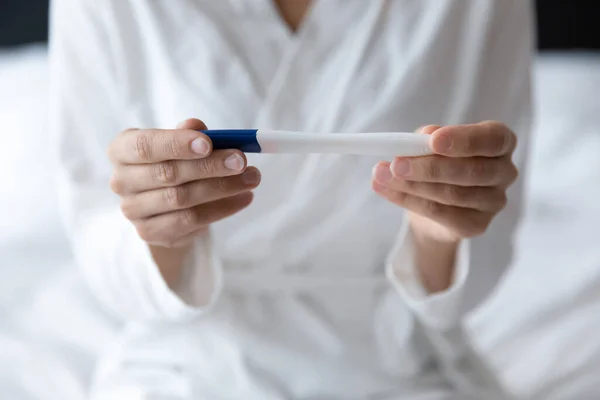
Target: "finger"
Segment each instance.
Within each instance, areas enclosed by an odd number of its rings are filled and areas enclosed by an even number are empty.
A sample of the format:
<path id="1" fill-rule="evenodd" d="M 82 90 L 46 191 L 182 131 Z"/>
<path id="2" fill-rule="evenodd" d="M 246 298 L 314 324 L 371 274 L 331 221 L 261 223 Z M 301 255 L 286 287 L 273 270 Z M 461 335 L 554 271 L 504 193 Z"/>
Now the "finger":
<path id="1" fill-rule="evenodd" d="M 244 154 L 237 150 L 219 150 L 213 152 L 210 156 L 196 160 L 171 160 L 153 164 L 127 165 L 116 168 L 111 183 L 112 190 L 119 194 L 131 194 L 159 188 L 176 186 L 196 180 L 230 176 L 242 173 L 246 169 L 247 160 Z"/>
<path id="2" fill-rule="evenodd" d="M 491 121 L 472 125 L 467 125 L 449 126 L 441 128 L 433 133 L 432 142 L 433 150 L 438 154 L 450 157 L 471 157 L 475 156 L 490 157 L 501 157 L 512 153 L 516 146 L 517 140 L 516 136 L 506 125 L 496 122 Z"/>
<path id="3" fill-rule="evenodd" d="M 428 126 L 423 126 L 418 129 L 417 132 L 424 134 L 430 135 L 434 133 L 436 131 L 442 127 L 438 125 L 426 125 Z"/>
<path id="4" fill-rule="evenodd" d="M 410 211 L 432 220 L 449 229 L 458 236 L 467 238 L 477 236 L 485 232 L 493 216 L 493 214 L 472 209 L 459 207 L 443 204 L 403 192 L 396 191 L 381 185 L 374 181 L 372 185 L 375 192 L 390 201 Z"/>
<path id="5" fill-rule="evenodd" d="M 442 183 L 436 183 L 412 181 L 401 178 L 394 177 L 390 171 L 390 163 L 382 162 L 375 166 L 373 170 L 373 179 L 381 185 L 395 191 L 401 191 L 413 195 L 444 204 L 484 211 L 496 212 L 504 207 L 507 201 L 504 188 L 492 186 L 464 186 Z"/>
<path id="6" fill-rule="evenodd" d="M 516 178 L 518 171 L 509 157 L 501 158 L 473 157 L 469 158 L 453 158 L 436 155 L 431 156 L 408 158 L 395 158 L 391 165 L 391 172 L 394 177 L 402 178 L 406 180 L 435 183 L 444 183 L 463 186 L 497 186 L 508 187 Z"/>
<path id="7" fill-rule="evenodd" d="M 136 226 L 139 236 L 148 243 L 160 243 L 168 245 L 173 245 L 181 238 L 203 227 L 228 217 L 240 211 L 248 206 L 252 202 L 253 196 L 253 192 L 245 192 L 238 195 L 183 210 L 176 211 L 139 221 L 136 222 Z"/>
<path id="8" fill-rule="evenodd" d="M 489 212 L 497 212 L 505 207 L 507 201 L 505 191 L 496 187 L 487 187 L 475 186 L 471 187 L 446 184 L 434 183 L 413 182 L 401 179 L 394 179 L 386 185 L 379 183 L 394 191 L 398 191 L 440 203 L 453 206 L 472 209 Z"/>
<path id="9" fill-rule="evenodd" d="M 176 128 L 179 129 L 186 129 L 200 131 L 208 129 L 204 122 L 196 118 L 191 118 L 183 121 L 178 124 Z"/>
<path id="10" fill-rule="evenodd" d="M 149 164 L 169 160 L 188 160 L 206 157 L 210 154 L 212 147 L 210 139 L 201 132 L 189 129 L 181 130 L 130 130 L 122 133 L 118 138 L 114 140 L 109 149 L 109 155 L 113 162 L 123 164 Z"/>
<path id="11" fill-rule="evenodd" d="M 207 179 L 194 181 L 178 186 L 147 191 L 131 196 L 124 197 L 121 203 L 122 212 L 130 220 L 142 219 L 173 211 L 180 210 L 234 196 L 240 193 L 256 188 L 260 181 L 260 172 L 255 167 L 250 167 L 243 174 L 231 177 Z"/>

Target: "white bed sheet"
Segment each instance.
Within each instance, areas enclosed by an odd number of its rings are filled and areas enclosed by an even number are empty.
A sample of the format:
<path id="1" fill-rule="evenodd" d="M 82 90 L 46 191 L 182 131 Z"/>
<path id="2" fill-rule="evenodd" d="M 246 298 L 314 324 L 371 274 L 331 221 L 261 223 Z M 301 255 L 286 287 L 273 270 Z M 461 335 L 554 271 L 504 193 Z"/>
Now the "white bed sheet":
<path id="1" fill-rule="evenodd" d="M 573 390 L 596 390 L 593 376 L 600 376 L 600 334 L 600 293 L 600 253 L 595 228 L 600 225 L 600 156 L 600 113 L 594 107 L 600 87 L 600 56 L 568 55 L 541 57 L 536 68 L 539 118 L 529 185 L 530 196 L 525 220 L 519 239 L 519 250 L 513 270 L 491 301 L 471 318 L 470 327 L 482 351 L 499 371 L 507 384 L 524 398 L 588 400 Z M 91 376 L 95 357 L 116 335 L 120 324 L 106 314 L 88 293 L 72 262 L 52 194 L 53 183 L 46 125 L 47 70 L 45 49 L 33 47 L 9 54 L 0 54 L 0 180 L 8 189 L 0 197 L 0 287 L 0 399 L 83 399 Z M 567 311 L 567 306 L 575 302 L 579 304 L 578 312 Z"/>
<path id="2" fill-rule="evenodd" d="M 525 218 L 518 240 L 518 252 L 511 272 L 495 296 L 471 321 L 471 328 L 477 341 L 509 386 L 526 399 L 550 400 L 554 399 L 585 400 L 600 399 L 600 286 L 600 241 L 596 232 L 600 226 L 600 104 L 600 54 L 573 54 L 549 54 L 539 58 L 536 67 L 536 106 L 537 116 L 531 164 L 532 170 L 527 182 L 529 196 Z"/>
<path id="3" fill-rule="evenodd" d="M 48 74 L 46 49 L 42 47 L 28 47 L 17 51 L 0 53 L 0 180 L 3 186 L 0 191 L 0 400 L 36 399 L 78 400 L 84 398 L 97 353 L 112 339 L 118 324 L 99 308 L 94 299 L 90 297 L 73 264 L 68 244 L 61 226 L 54 191 L 52 157 L 49 151 L 49 140 L 47 130 L 47 112 Z"/>

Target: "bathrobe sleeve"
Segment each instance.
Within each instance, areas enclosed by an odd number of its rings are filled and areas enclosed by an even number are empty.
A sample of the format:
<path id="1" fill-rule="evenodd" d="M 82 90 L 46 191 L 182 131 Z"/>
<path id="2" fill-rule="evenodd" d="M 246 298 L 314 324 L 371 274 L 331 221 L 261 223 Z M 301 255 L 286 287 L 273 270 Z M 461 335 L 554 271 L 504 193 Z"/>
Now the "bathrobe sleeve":
<path id="1" fill-rule="evenodd" d="M 463 241 L 458 251 L 453 282 L 446 291 L 434 294 L 427 293 L 421 284 L 413 260 L 413 245 L 410 230 L 405 225 L 396 247 L 389 256 L 387 269 L 388 277 L 411 310 L 428 338 L 439 365 L 453 387 L 465 396 L 471 394 L 478 398 L 493 398 L 491 393 L 497 393 L 502 390 L 493 373 L 477 354 L 463 326 L 463 320 L 467 312 L 479 306 L 493 290 L 505 272 L 513 254 L 514 239 L 524 201 L 523 183 L 526 172 L 526 159 L 531 122 L 530 72 L 533 52 L 531 3 L 527 1 L 506 1 L 498 4 L 500 16 L 494 19 L 475 91 L 474 101 L 469 114 L 470 122 L 489 120 L 498 120 L 507 124 L 518 135 L 519 143 L 513 159 L 520 171 L 520 179 L 508 190 L 508 206 L 497 216 L 486 234 L 478 238 Z"/>
<path id="2" fill-rule="evenodd" d="M 76 259 L 91 289 L 106 307 L 117 315 L 130 320 L 180 320 L 194 317 L 211 305 L 219 292 L 221 272 L 218 262 L 211 254 L 209 238 L 198 239 L 185 271 L 182 287 L 173 290 L 167 286 L 153 260 L 148 247 L 138 236 L 134 226 L 120 213 L 119 198 L 111 192 L 108 185 L 112 170 L 106 152 L 109 144 L 119 132 L 127 128 L 124 115 L 127 107 L 119 90 L 127 84 L 120 79 L 119 27 L 112 12 L 116 2 L 105 1 L 57 0 L 52 3 L 50 45 L 51 91 L 51 130 L 58 166 L 58 190 L 64 220 Z M 205 266 L 203 274 L 199 266 Z"/>

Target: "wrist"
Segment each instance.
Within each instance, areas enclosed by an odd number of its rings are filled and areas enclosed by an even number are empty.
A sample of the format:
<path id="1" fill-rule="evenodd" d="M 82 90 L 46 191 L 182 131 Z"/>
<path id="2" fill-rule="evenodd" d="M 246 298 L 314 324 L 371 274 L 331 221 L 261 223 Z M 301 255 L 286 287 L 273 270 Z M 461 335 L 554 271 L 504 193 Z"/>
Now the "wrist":
<path id="1" fill-rule="evenodd" d="M 170 289 L 174 290 L 179 285 L 184 265 L 191 253 L 194 245 L 191 243 L 181 247 L 172 248 L 150 245 L 149 246 L 151 254 L 162 276 Z"/>
<path id="2" fill-rule="evenodd" d="M 447 290 L 452 284 L 454 273 L 456 256 L 458 251 L 458 247 L 460 243 L 460 239 L 450 237 L 436 234 L 427 229 L 423 229 L 417 224 L 411 221 L 410 228 L 415 250 L 414 257 L 414 261 L 420 277 L 423 286 L 428 293 L 435 293 Z"/>

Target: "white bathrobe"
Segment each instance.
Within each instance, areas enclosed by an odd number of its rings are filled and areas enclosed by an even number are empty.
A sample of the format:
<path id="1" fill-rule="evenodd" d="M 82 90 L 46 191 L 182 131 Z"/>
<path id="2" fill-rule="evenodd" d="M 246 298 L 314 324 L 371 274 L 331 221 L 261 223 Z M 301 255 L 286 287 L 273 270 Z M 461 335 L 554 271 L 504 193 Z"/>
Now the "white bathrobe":
<path id="1" fill-rule="evenodd" d="M 248 161 L 260 169 L 264 178 L 249 209 L 212 226 L 210 239 L 198 239 L 180 288 L 169 290 L 135 228 L 120 213 L 118 197 L 108 190 L 111 168 L 105 149 L 120 131 L 129 127 L 170 129 L 186 117 L 202 118 L 210 128 L 266 128 L 324 132 L 410 131 L 426 124 L 461 124 L 493 119 L 505 122 L 519 135 L 520 144 L 514 160 L 523 172 L 530 118 L 531 5 L 525 0 L 316 0 L 298 32 L 291 33 L 271 0 L 54 0 L 51 44 L 52 86 L 52 124 L 60 165 L 60 196 L 75 255 L 92 290 L 105 305 L 128 321 L 122 340 L 101 361 L 92 391 L 96 399 L 176 399 L 247 400 L 486 399 L 507 398 L 462 331 L 460 319 L 493 289 L 511 258 L 513 233 L 519 218 L 522 192 L 520 182 L 510 189 L 508 205 L 483 237 L 461 243 L 452 285 L 446 292 L 428 295 L 418 281 L 403 209 L 378 197 L 370 188 L 371 170 L 378 157 L 327 155 L 251 155 Z"/>

